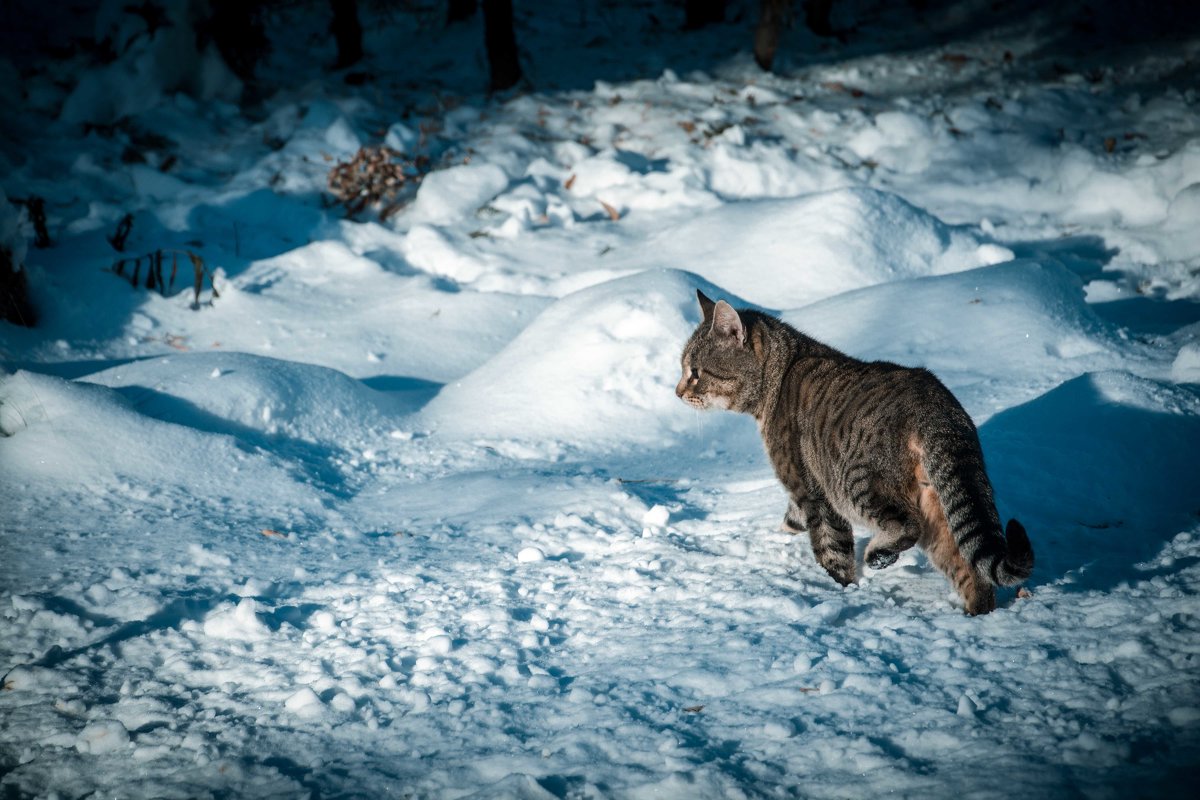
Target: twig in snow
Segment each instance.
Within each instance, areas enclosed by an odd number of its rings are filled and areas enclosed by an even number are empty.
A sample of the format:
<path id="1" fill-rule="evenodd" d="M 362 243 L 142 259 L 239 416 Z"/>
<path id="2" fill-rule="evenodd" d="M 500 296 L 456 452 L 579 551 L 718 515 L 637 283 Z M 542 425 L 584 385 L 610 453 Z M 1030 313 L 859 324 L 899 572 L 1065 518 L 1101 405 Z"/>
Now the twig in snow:
<path id="1" fill-rule="evenodd" d="M 124 252 L 126 240 L 132 228 L 133 220 L 133 215 L 130 213 L 126 213 L 119 222 L 116 230 L 112 236 L 107 237 L 110 244 L 117 252 Z"/>
<path id="2" fill-rule="evenodd" d="M 48 232 L 45 214 L 45 199 L 32 195 L 27 198 L 21 199 L 14 199 L 10 202 L 18 205 L 22 205 L 26 208 L 35 233 L 34 245 L 41 250 L 50 247 L 52 243 Z"/>
<path id="3" fill-rule="evenodd" d="M 193 286 L 194 292 L 193 308 L 198 308 L 200 304 L 200 297 L 205 276 L 208 278 L 212 299 L 216 299 L 220 296 L 215 286 L 214 278 L 199 255 L 191 250 L 182 249 L 159 249 L 142 255 L 118 259 L 108 270 L 121 277 L 126 277 L 125 271 L 126 265 L 132 265 L 132 273 L 129 277 L 131 285 L 136 289 L 141 283 L 142 262 L 146 263 L 146 278 L 144 283 L 145 289 L 156 290 L 165 297 L 173 290 L 178 270 L 178 256 L 182 254 L 187 256 L 193 266 L 194 278 Z M 169 278 L 164 277 L 163 264 L 167 254 L 171 254 L 171 267 Z"/>

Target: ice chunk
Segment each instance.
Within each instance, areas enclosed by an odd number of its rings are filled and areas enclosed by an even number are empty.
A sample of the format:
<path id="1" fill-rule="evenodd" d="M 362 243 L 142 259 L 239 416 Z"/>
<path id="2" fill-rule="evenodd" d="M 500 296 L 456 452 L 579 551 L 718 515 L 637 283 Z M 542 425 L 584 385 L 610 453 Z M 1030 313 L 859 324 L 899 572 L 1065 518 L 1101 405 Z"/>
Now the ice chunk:
<path id="1" fill-rule="evenodd" d="M 530 546 L 521 549 L 517 555 L 518 561 L 522 563 L 531 563 L 543 561 L 545 558 L 543 551 L 536 547 Z"/>
<path id="2" fill-rule="evenodd" d="M 763 732 L 765 736 L 771 739 L 786 739 L 795 735 L 795 728 L 794 724 L 786 720 L 767 722 L 763 727 Z"/>
<path id="3" fill-rule="evenodd" d="M 1189 343 L 1182 346 L 1178 352 L 1172 364 L 1171 371 L 1171 379 L 1176 383 L 1200 383 L 1200 345 Z"/>
<path id="4" fill-rule="evenodd" d="M 319 697 L 310 687 L 304 687 L 287 698 L 284 704 L 286 709 L 299 716 L 306 717 L 314 717 L 323 714 L 324 707 Z"/>
<path id="5" fill-rule="evenodd" d="M 76 742 L 76 748 L 80 753 L 101 754 L 111 752 L 126 746 L 129 742 L 129 733 L 121 722 L 114 720 L 100 720 L 89 724 L 80 733 Z"/>
<path id="6" fill-rule="evenodd" d="M 656 504 L 646 511 L 642 519 L 644 525 L 656 527 L 664 527 L 669 520 L 670 514 L 669 510 L 664 506 Z"/>
<path id="7" fill-rule="evenodd" d="M 234 607 L 229 604 L 224 604 L 207 616 L 203 624 L 204 633 L 209 636 L 225 639 L 251 641 L 267 638 L 270 634 L 269 628 L 257 617 L 258 606 L 255 600 L 249 597 L 245 597 Z"/>

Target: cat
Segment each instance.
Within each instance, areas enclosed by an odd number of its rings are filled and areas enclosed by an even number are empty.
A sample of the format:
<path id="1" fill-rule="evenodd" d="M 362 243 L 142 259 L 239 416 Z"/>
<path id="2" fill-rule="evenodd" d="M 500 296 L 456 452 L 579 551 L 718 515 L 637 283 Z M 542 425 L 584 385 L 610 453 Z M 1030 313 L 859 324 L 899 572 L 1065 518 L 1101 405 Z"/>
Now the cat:
<path id="1" fill-rule="evenodd" d="M 703 320 L 684 347 L 676 395 L 696 409 L 716 408 L 751 414 L 756 418 L 769 460 L 790 498 L 783 528 L 794 533 L 808 531 L 815 558 L 839 585 L 854 582 L 856 565 L 851 521 L 861 522 L 877 531 L 864 551 L 864 562 L 875 570 L 889 566 L 907 549 L 918 544 L 955 587 L 971 616 L 995 609 L 995 585 L 1011 586 L 1029 577 L 1034 560 L 1030 541 L 1021 523 L 1011 519 L 1003 534 L 975 425 L 954 396 L 930 371 L 888 363 L 861 361 L 808 337 L 782 321 L 754 310 L 736 310 L 723 300 L 715 302 L 697 290 Z"/>

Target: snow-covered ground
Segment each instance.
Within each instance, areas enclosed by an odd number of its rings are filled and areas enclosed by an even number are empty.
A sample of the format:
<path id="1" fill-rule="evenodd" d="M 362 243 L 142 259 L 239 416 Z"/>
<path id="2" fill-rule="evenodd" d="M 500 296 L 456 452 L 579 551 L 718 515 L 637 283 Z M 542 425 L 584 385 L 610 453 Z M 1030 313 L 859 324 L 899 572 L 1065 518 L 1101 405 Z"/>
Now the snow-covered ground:
<path id="1" fill-rule="evenodd" d="M 843 44 L 788 30 L 775 76 L 758 72 L 749 53 L 756 3 L 730 3 L 728 25 L 682 33 L 680 4 L 648 1 L 517 8 L 528 87 L 487 99 L 479 20 L 444 30 L 438 2 L 368 12 L 366 81 L 352 88 L 322 69 L 333 57 L 320 4 L 289 4 L 267 20 L 276 45 L 245 108 L 231 104 L 238 82 L 192 41 L 140 35 L 120 3 L 101 21 L 131 45 L 114 63 L 0 61 L 0 94 L 11 113 L 0 131 L 0 187 L 8 198 L 45 197 L 52 248 L 38 249 L 3 227 L 28 264 L 38 328 L 0 327 L 0 787 L 5 797 L 735 798 L 740 797 L 1186 797 L 1200 757 L 1200 35 L 1124 4 L 930 3 L 928 12 L 870 0 L 835 4 L 834 25 L 857 26 Z M 930 367 L 957 393 L 978 424 L 1002 513 L 1026 524 L 1038 559 L 1026 598 L 1009 591 L 991 616 L 966 618 L 946 581 L 916 552 L 842 590 L 814 562 L 806 541 L 778 530 L 785 506 L 749 418 L 693 412 L 673 396 L 680 348 L 698 319 L 694 290 L 767 309 L 853 355 Z M 383 140 L 437 165 L 399 213 L 348 218 L 324 191 L 331 165 Z M 194 309 L 189 261 L 185 291 L 162 297 L 108 271 L 117 259 L 165 247 L 197 253 L 217 275 Z M 126 212 L 135 215 L 123 255 L 106 242 Z"/>

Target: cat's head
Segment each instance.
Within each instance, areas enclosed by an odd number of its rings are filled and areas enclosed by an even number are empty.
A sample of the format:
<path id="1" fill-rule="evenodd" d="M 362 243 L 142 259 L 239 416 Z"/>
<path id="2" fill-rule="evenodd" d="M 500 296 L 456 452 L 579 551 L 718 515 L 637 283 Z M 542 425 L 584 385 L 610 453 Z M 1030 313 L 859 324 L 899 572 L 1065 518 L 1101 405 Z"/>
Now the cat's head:
<path id="1" fill-rule="evenodd" d="M 725 300 L 714 302 L 697 289 L 697 294 L 703 318 L 685 347 L 681 358 L 682 376 L 676 388 L 676 394 L 685 402 L 698 409 L 718 408 L 739 411 L 751 411 L 757 403 L 761 378 L 761 366 L 749 341 L 746 322 Z"/>

